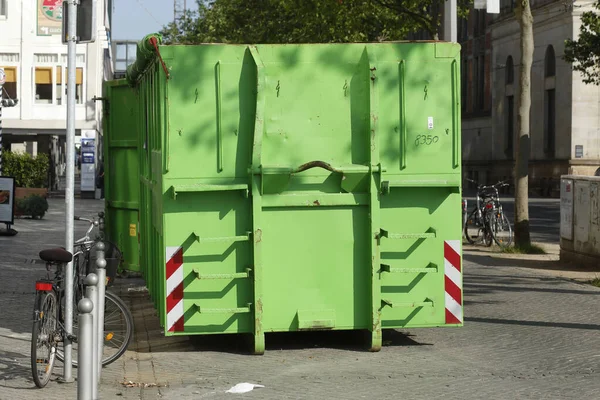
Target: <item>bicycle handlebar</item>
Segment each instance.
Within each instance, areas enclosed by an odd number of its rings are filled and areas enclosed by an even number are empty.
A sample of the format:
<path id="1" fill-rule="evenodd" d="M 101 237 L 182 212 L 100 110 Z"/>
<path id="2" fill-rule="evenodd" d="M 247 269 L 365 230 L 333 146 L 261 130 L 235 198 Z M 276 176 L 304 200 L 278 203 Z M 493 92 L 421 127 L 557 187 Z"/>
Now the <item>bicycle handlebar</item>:
<path id="1" fill-rule="evenodd" d="M 467 178 L 466 180 L 473 183 L 477 184 L 478 188 L 478 190 L 485 189 L 495 188 L 502 187 L 507 187 L 511 185 L 505 182 L 507 181 L 500 181 L 495 184 L 491 185 L 482 185 L 478 183 L 479 182 Z"/>
<path id="2" fill-rule="evenodd" d="M 89 223 L 90 225 L 84 237 L 79 239 L 74 242 L 77 243 L 75 244 L 84 242 L 89 239 L 89 236 L 92 231 L 94 227 L 99 226 L 98 221 L 91 219 L 86 218 L 77 216 L 76 217 L 75 215 L 74 220 L 79 221 L 84 221 Z"/>

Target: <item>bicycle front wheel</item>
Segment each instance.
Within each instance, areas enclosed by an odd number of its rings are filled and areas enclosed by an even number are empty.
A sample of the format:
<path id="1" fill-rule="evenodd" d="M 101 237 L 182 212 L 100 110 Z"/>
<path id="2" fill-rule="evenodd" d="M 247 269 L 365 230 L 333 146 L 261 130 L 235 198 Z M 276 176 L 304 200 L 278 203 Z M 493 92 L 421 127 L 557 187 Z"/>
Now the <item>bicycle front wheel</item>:
<path id="1" fill-rule="evenodd" d="M 503 212 L 492 213 L 490 220 L 490 226 L 493 238 L 497 245 L 503 249 L 508 248 L 512 242 L 512 231 L 510 223 L 506 216 Z"/>
<path id="2" fill-rule="evenodd" d="M 34 319 L 31 344 L 31 366 L 33 379 L 37 387 L 42 388 L 46 386 L 51 377 L 56 357 L 56 352 L 58 345 L 57 339 L 59 336 L 57 320 L 58 308 L 56 296 L 54 292 L 38 292 L 36 295 L 35 304 Z"/>
<path id="3" fill-rule="evenodd" d="M 133 317 L 130 311 L 122 300 L 116 294 L 106 291 L 104 326 L 104 347 L 102 365 L 107 365 L 113 362 L 123 355 L 126 350 L 133 337 L 134 328 L 133 327 Z"/>
<path id="4" fill-rule="evenodd" d="M 133 318 L 131 313 L 123 301 L 116 295 L 106 290 L 105 295 L 104 334 L 103 332 L 104 341 L 102 365 L 105 366 L 117 360 L 126 350 L 133 337 Z M 72 365 L 77 367 L 77 344 L 75 341 L 72 345 Z M 60 361 L 64 361 L 64 356 L 63 349 L 59 349 L 57 356 Z M 78 329 L 77 322 L 75 320 L 73 329 L 76 333 Z"/>

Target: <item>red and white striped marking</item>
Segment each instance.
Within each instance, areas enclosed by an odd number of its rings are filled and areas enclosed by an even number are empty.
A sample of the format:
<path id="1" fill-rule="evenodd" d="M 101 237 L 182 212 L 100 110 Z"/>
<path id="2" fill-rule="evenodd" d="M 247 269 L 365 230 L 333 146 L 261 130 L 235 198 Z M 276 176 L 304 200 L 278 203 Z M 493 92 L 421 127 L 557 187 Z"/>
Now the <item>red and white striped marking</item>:
<path id="1" fill-rule="evenodd" d="M 460 248 L 461 244 L 459 240 L 450 240 L 444 242 L 445 285 L 445 316 L 446 324 L 459 324 L 463 322 L 462 279 Z"/>
<path id="2" fill-rule="evenodd" d="M 166 247 L 166 265 L 167 295 L 166 299 L 167 321 L 167 330 L 170 332 L 182 332 L 184 328 L 183 280 L 184 280 L 183 265 L 183 249 L 179 247 Z"/>

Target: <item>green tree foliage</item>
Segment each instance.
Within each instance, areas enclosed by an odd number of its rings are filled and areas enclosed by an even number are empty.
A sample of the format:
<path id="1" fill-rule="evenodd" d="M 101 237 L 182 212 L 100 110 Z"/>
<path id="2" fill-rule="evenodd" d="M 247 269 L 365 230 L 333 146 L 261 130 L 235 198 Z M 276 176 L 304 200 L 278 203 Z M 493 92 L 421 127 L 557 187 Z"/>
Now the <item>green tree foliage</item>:
<path id="1" fill-rule="evenodd" d="M 2 170 L 3 175 L 10 176 L 15 178 L 15 184 L 17 187 L 32 188 L 46 188 L 49 168 L 49 160 L 46 154 L 41 153 L 34 157 L 26 153 L 22 153 L 3 152 L 2 157 L 3 157 Z"/>
<path id="2" fill-rule="evenodd" d="M 371 3 L 381 7 L 386 8 L 392 11 L 397 15 L 402 15 L 407 22 L 410 32 L 422 31 L 427 32 L 430 38 L 434 39 L 438 39 L 438 32 L 441 22 L 443 8 L 446 0 L 373 0 Z M 457 0 L 458 13 L 458 17 L 465 17 L 468 15 L 469 7 L 473 2 L 472 0 Z"/>
<path id="3" fill-rule="evenodd" d="M 161 33 L 167 44 L 230 43 L 321 43 L 366 42 L 389 40 L 402 40 L 410 33 L 420 31 L 429 32 L 431 37 L 435 37 L 440 21 L 444 0 L 216 0 L 208 2 L 198 0 L 198 11 L 185 13 L 177 22 L 167 25 Z M 461 7 L 459 14 L 464 15 L 467 11 L 470 0 L 459 0 Z"/>
<path id="4" fill-rule="evenodd" d="M 595 11 L 588 11 L 583 13 L 581 19 L 582 24 L 580 28 L 579 38 L 577 40 L 567 39 L 565 45 L 564 59 L 569 62 L 573 63 L 574 70 L 582 72 L 584 83 L 591 83 L 600 86 L 600 1 L 596 1 L 594 4 Z"/>

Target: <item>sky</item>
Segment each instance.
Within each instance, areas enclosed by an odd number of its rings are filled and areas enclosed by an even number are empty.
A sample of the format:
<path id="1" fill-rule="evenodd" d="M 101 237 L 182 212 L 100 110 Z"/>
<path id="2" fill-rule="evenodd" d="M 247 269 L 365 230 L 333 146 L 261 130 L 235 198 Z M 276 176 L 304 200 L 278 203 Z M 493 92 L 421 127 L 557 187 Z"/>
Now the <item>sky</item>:
<path id="1" fill-rule="evenodd" d="M 173 20 L 173 0 L 113 0 L 112 40 L 140 40 L 147 34 L 159 31 L 165 25 Z M 195 9 L 195 0 L 187 0 L 187 9 Z M 183 5 L 183 0 L 179 2 Z"/>

